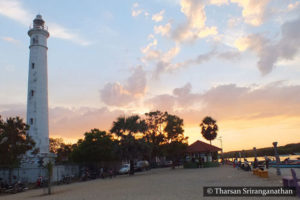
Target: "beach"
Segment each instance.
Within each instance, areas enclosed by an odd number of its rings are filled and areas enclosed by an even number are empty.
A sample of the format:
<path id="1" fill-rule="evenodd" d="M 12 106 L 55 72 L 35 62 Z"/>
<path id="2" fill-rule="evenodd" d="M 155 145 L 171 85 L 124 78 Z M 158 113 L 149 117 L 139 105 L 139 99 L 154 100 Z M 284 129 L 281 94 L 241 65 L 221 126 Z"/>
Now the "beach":
<path id="1" fill-rule="evenodd" d="M 114 200 L 112 199 L 129 200 L 135 199 L 140 200 L 150 200 L 154 199 L 179 200 L 185 199 L 189 200 L 202 199 L 220 199 L 220 197 L 203 197 L 203 186 L 282 186 L 281 178 L 275 174 L 275 170 L 271 169 L 269 178 L 261 178 L 254 175 L 250 172 L 246 172 L 241 170 L 235 169 L 230 166 L 222 166 L 215 168 L 189 169 L 178 168 L 174 170 L 169 168 L 155 169 L 145 172 L 137 173 L 133 176 L 124 175 L 116 177 L 112 179 L 99 179 L 83 182 L 78 182 L 67 185 L 53 186 L 53 195 L 47 195 L 47 189 L 35 189 L 12 195 L 1 196 L 1 200 L 25 200 L 29 199 L 50 200 L 78 200 L 99 199 Z M 222 199 L 259 199 L 256 197 L 222 197 Z M 263 199 L 298 199 L 295 197 L 263 197 Z M 288 168 L 283 173 L 288 175 Z M 298 168 L 296 171 L 299 176 L 300 170 Z"/>

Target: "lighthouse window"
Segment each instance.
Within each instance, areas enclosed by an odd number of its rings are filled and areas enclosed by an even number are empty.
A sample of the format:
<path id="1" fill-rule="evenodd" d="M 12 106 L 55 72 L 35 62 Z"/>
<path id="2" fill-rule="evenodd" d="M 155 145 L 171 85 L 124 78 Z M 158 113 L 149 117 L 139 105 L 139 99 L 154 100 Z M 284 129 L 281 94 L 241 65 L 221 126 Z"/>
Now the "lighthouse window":
<path id="1" fill-rule="evenodd" d="M 34 90 L 31 90 L 31 96 L 34 96 Z"/>
<path id="2" fill-rule="evenodd" d="M 35 63 L 32 63 L 32 69 L 34 69 L 35 65 Z"/>
<path id="3" fill-rule="evenodd" d="M 37 44 L 38 42 L 38 36 L 35 36 L 33 39 L 33 44 Z"/>
<path id="4" fill-rule="evenodd" d="M 30 123 L 32 126 L 33 122 L 33 118 L 30 118 Z"/>

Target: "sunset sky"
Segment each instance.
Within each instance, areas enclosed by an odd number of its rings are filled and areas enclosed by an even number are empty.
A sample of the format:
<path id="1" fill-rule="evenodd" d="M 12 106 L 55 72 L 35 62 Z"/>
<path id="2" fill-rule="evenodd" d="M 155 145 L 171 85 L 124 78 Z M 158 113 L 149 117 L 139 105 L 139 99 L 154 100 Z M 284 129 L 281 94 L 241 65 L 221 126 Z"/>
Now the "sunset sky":
<path id="1" fill-rule="evenodd" d="M 238 150 L 271 146 L 273 141 L 278 141 L 278 146 L 300 141 L 300 0 L 186 0 L 120 1 L 88 0 L 84 1 L 74 0 L 0 0 L 0 115 L 6 117 L 19 115 L 25 118 L 26 114 L 27 88 L 29 53 L 29 39 L 27 32 L 32 21 L 39 12 L 49 28 L 48 51 L 49 118 L 51 137 L 61 137 L 68 142 L 75 142 L 87 131 L 93 128 L 109 130 L 114 120 L 121 115 L 140 114 L 157 109 L 175 114 L 184 119 L 185 135 L 189 137 L 189 144 L 198 139 L 207 142 L 201 135 L 199 125 L 204 116 L 209 115 L 216 119 L 219 126 L 219 136 L 222 136 L 224 151 Z M 220 140 L 214 140 L 213 144 L 220 147 Z"/>

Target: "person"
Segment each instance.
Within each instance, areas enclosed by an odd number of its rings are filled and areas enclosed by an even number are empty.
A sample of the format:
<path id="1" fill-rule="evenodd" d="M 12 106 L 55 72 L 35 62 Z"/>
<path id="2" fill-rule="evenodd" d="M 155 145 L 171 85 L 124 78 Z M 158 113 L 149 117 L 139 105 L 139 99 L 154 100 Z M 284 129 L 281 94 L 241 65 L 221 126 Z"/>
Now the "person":
<path id="1" fill-rule="evenodd" d="M 270 160 L 266 155 L 265 157 L 265 161 L 266 169 L 269 169 L 269 164 Z"/>
<path id="2" fill-rule="evenodd" d="M 256 157 L 254 160 L 254 163 L 253 167 L 255 170 L 258 166 L 258 161 Z"/>
<path id="3" fill-rule="evenodd" d="M 238 169 L 241 168 L 242 163 L 240 159 L 238 162 L 238 166 L 237 167 Z"/>
<path id="4" fill-rule="evenodd" d="M 237 159 L 235 157 L 233 164 L 233 168 L 236 168 L 237 164 Z"/>
<path id="5" fill-rule="evenodd" d="M 288 164 L 289 162 L 289 157 L 284 160 L 284 164 Z"/>
<path id="6" fill-rule="evenodd" d="M 244 162 L 244 169 L 247 171 L 251 171 L 251 166 L 250 168 L 249 163 L 247 159 L 245 159 Z"/>

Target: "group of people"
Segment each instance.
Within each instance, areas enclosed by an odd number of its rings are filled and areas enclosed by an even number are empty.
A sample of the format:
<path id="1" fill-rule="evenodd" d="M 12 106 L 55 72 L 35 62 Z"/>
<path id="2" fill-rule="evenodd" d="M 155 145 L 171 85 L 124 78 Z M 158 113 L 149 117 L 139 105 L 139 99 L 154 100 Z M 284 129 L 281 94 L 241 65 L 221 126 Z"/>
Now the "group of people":
<path id="1" fill-rule="evenodd" d="M 243 164 L 240 158 L 239 162 L 237 158 L 235 158 L 233 162 L 233 167 L 236 168 L 240 168 L 246 171 L 251 171 L 251 163 L 249 163 L 249 162 L 245 157 L 244 160 Z M 255 157 L 254 161 L 252 163 L 253 169 L 259 168 L 263 170 L 264 169 L 264 165 L 261 165 L 260 164 L 257 158 Z M 269 164 L 271 160 L 266 156 L 265 155 L 265 160 L 264 164 L 265 164 L 265 168 L 267 169 L 269 168 Z"/>

